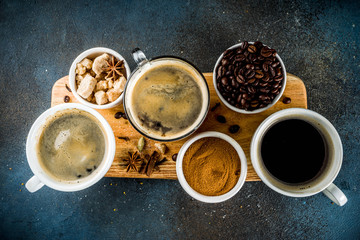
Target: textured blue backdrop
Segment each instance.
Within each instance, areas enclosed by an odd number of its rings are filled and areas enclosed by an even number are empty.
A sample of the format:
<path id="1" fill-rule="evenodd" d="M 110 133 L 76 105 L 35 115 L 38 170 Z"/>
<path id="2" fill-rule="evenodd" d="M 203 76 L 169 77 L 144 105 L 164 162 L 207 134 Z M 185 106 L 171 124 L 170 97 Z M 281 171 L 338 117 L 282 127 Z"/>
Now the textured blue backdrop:
<path id="1" fill-rule="evenodd" d="M 360 61 L 359 47 L 360 41 L 360 1 L 245 1 L 82 1 L 0 1 L 0 121 L 0 239 L 7 239 L 180 239 L 189 238 L 212 239 L 218 238 L 283 239 L 360 239 L 360 212 L 359 175 L 360 95 L 359 89 Z M 45 187 L 36 193 L 30 194 L 23 185 L 32 175 L 25 156 L 25 143 L 27 134 L 34 120 L 50 106 L 51 88 L 56 80 L 67 74 L 72 61 L 81 52 L 91 47 L 102 46 L 117 50 L 127 59 L 133 69 L 136 65 L 131 59 L 131 49 L 141 47 L 149 57 L 166 54 L 177 55 L 190 60 L 204 72 L 211 71 L 216 60 L 224 49 L 243 40 L 260 40 L 279 51 L 288 71 L 302 78 L 307 88 L 309 108 L 318 112 L 328 118 L 338 130 L 344 145 L 344 164 L 335 182 L 350 199 L 344 207 L 338 207 L 321 194 L 306 198 L 289 198 L 273 192 L 261 182 L 246 183 L 241 191 L 232 199 L 220 204 L 204 204 L 190 198 L 182 189 L 177 181 L 104 178 L 91 188 L 76 193 L 61 193 Z"/>

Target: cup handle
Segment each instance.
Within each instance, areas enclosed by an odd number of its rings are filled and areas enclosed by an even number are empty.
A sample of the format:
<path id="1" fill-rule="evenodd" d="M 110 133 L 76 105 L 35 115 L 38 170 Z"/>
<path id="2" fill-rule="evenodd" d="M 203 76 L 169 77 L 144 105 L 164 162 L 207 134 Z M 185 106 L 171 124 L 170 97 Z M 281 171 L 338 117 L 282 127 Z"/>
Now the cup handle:
<path id="1" fill-rule="evenodd" d="M 37 191 L 44 186 L 44 185 L 37 176 L 33 176 L 33 177 L 29 179 L 25 185 L 25 187 L 26 187 L 28 191 L 32 193 Z"/>
<path id="2" fill-rule="evenodd" d="M 338 205 L 341 206 L 345 205 L 347 201 L 347 197 L 345 195 L 335 184 L 331 183 L 324 191 L 323 189 L 323 193 L 334 202 Z"/>
<path id="3" fill-rule="evenodd" d="M 140 66 L 146 63 L 147 61 L 148 63 L 148 60 L 145 55 L 139 48 L 135 48 L 134 50 L 133 48 L 132 55 L 133 57 L 135 62 L 136 62 L 138 66 Z"/>

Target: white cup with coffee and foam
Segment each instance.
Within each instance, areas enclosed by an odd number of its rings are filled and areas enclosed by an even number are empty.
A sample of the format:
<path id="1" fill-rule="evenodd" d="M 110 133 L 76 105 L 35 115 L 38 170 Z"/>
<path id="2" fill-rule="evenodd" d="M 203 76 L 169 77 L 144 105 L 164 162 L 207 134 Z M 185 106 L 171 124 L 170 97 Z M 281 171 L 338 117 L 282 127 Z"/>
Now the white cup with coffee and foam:
<path id="1" fill-rule="evenodd" d="M 67 103 L 52 107 L 39 116 L 32 126 L 27 138 L 26 147 L 27 160 L 34 176 L 28 180 L 25 186 L 31 192 L 35 192 L 45 185 L 56 190 L 70 192 L 82 190 L 91 186 L 100 180 L 107 172 L 111 166 L 115 155 L 115 138 L 111 127 L 102 115 L 95 110 L 83 105 L 75 103 Z M 92 117 L 101 130 L 104 138 L 104 146 L 102 158 L 99 163 L 91 169 L 85 169 L 89 171 L 89 175 L 85 176 L 78 176 L 78 179 L 63 179 L 52 174 L 42 162 L 39 155 L 39 142 L 46 126 L 52 124 L 48 122 L 66 111 L 76 111 Z M 57 138 L 55 145 L 60 143 L 65 139 L 60 137 L 59 139 Z M 66 135 L 66 129 L 62 135 Z M 84 161 L 84 156 L 83 159 L 79 159 L 79 161 Z"/>
<path id="2" fill-rule="evenodd" d="M 343 150 L 341 140 L 334 126 L 325 118 L 319 114 L 310 110 L 298 108 L 291 108 L 276 112 L 264 120 L 257 129 L 253 136 L 250 148 L 251 158 L 252 164 L 257 174 L 266 185 L 277 192 L 287 196 L 296 197 L 307 197 L 322 192 L 334 202 L 342 207 L 347 201 L 345 194 L 337 187 L 333 183 L 339 172 L 342 164 L 343 156 Z M 311 125 L 321 135 L 325 145 L 325 158 L 324 163 L 317 175 L 307 181 L 296 183 L 290 183 L 279 179 L 274 172 L 266 166 L 265 155 L 262 151 L 262 147 L 263 141 L 267 133 L 275 126 L 279 123 L 287 120 L 301 120 Z M 282 151 L 282 146 L 279 144 L 277 151 Z M 287 160 L 292 161 L 291 154 Z M 299 151 L 305 151 L 308 149 L 302 149 Z"/>

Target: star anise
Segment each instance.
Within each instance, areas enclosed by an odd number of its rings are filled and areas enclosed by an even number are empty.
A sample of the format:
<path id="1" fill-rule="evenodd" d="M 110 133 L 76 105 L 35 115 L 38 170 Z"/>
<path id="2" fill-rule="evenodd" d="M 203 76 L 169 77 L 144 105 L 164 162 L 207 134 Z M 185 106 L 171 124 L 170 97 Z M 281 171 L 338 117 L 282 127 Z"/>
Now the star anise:
<path id="1" fill-rule="evenodd" d="M 141 166 L 143 162 L 143 159 L 142 159 L 137 151 L 136 151 L 132 154 L 129 152 L 128 151 L 129 157 L 128 159 L 123 159 L 123 160 L 125 163 L 127 173 L 130 169 L 136 170 L 134 171 L 138 172 L 139 170 L 137 165 L 139 165 Z"/>
<path id="2" fill-rule="evenodd" d="M 123 60 L 119 60 L 119 62 L 113 55 L 110 61 L 106 60 L 108 67 L 104 69 L 107 74 L 106 78 L 113 79 L 113 80 L 117 79 L 117 77 L 123 76 L 124 64 Z"/>

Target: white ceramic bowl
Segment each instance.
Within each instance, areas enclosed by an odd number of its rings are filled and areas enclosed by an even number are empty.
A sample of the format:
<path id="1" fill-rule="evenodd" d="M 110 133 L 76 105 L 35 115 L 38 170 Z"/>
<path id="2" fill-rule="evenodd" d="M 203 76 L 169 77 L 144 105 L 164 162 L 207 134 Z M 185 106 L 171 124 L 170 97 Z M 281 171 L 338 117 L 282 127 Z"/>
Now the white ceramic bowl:
<path id="1" fill-rule="evenodd" d="M 120 95 L 118 99 L 113 102 L 102 105 L 95 104 L 88 101 L 84 99 L 80 96 L 77 93 L 77 88 L 75 78 L 76 73 L 75 72 L 77 63 L 81 62 L 83 59 L 87 57 L 93 59 L 98 56 L 102 55 L 103 53 L 107 53 L 114 56 L 115 58 L 119 60 L 123 60 L 126 71 L 126 78 L 128 79 L 131 73 L 129 66 L 126 60 L 118 53 L 111 49 L 102 47 L 95 47 L 97 48 L 92 48 L 85 51 L 80 54 L 73 62 L 70 68 L 69 75 L 69 82 L 70 88 L 73 94 L 78 101 L 83 104 L 89 107 L 97 109 L 108 109 L 116 106 L 122 103 L 123 97 L 123 93 Z"/>
<path id="2" fill-rule="evenodd" d="M 107 172 L 111 166 L 115 155 L 115 138 L 111 127 L 103 116 L 95 110 L 81 104 L 75 103 L 66 103 L 58 105 L 47 110 L 39 116 L 32 126 L 28 135 L 26 145 L 26 154 L 29 165 L 34 175 L 25 185 L 30 192 L 35 192 L 45 185 L 56 190 L 68 192 L 77 191 L 90 187 L 101 179 Z M 66 109 L 77 109 L 85 111 L 94 116 L 100 123 L 105 135 L 105 151 L 103 159 L 101 163 L 90 175 L 80 179 L 71 181 L 60 181 L 48 175 L 39 162 L 36 151 L 38 141 L 41 135 L 44 124 L 46 124 L 48 118 L 55 115 L 56 113 Z"/>
<path id="3" fill-rule="evenodd" d="M 176 170 L 178 179 L 181 185 L 186 192 L 192 197 L 200 201 L 208 203 L 217 203 L 225 201 L 232 197 L 240 190 L 244 183 L 247 175 L 247 162 L 246 157 L 240 145 L 232 138 L 225 134 L 218 132 L 212 131 L 208 131 L 210 132 L 205 132 L 201 133 L 190 139 L 182 146 L 178 154 L 176 164 Z M 214 137 L 222 139 L 226 141 L 232 145 L 237 152 L 239 156 L 241 165 L 241 170 L 239 178 L 237 184 L 228 192 L 222 195 L 218 196 L 207 196 L 199 193 L 192 189 L 190 185 L 186 181 L 183 171 L 183 158 L 186 152 L 190 146 L 192 144 L 198 140 L 207 137 Z"/>
<path id="4" fill-rule="evenodd" d="M 276 54 L 276 57 L 279 61 L 282 68 L 284 77 L 283 81 L 283 85 L 280 92 L 274 99 L 270 104 L 263 108 L 256 109 L 252 111 L 249 111 L 242 109 L 236 107 L 227 102 L 217 89 L 216 76 L 216 70 L 219 64 L 223 57 L 223 52 L 220 57 L 218 59 L 215 65 L 213 72 L 213 84 L 217 94 L 220 99 L 225 105 L 226 106 L 232 110 L 239 113 L 249 114 L 253 114 L 261 112 L 266 110 L 276 104 L 276 103 L 281 97 L 285 89 L 287 80 L 286 71 L 285 65 L 284 64 L 282 60 L 278 54 Z M 233 49 L 240 47 L 243 44 L 241 43 L 233 45 L 226 50 Z M 254 42 L 247 42 L 250 44 L 254 44 Z M 265 43 L 264 46 L 266 46 Z"/>

